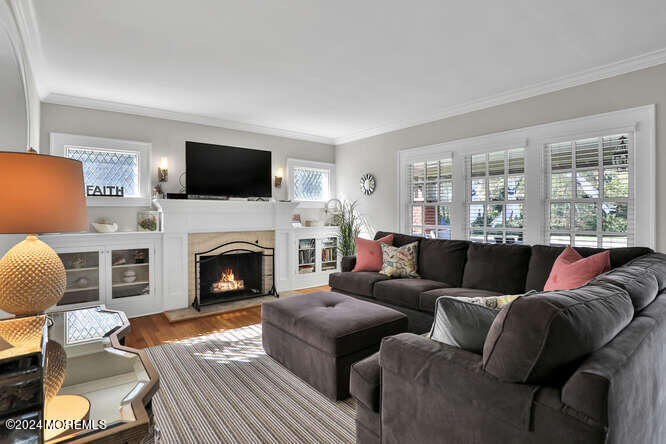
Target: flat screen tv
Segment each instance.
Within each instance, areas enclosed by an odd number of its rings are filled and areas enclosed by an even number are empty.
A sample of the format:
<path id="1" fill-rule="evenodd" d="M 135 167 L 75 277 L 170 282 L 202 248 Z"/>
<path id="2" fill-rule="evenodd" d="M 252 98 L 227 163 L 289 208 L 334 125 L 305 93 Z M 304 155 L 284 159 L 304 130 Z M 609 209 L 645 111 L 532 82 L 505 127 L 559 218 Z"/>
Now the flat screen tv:
<path id="1" fill-rule="evenodd" d="M 271 179 L 271 152 L 267 151 L 186 141 L 186 191 L 188 195 L 205 196 L 236 197 L 253 197 L 270 198 L 272 194 Z"/>

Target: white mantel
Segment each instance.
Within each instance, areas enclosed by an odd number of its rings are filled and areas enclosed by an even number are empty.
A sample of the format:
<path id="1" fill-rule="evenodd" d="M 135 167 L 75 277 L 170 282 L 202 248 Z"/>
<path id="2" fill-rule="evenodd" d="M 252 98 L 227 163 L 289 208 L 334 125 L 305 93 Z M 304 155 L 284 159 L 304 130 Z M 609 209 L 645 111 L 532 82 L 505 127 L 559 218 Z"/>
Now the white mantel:
<path id="1" fill-rule="evenodd" d="M 275 285 L 279 291 L 291 290 L 292 283 L 291 272 L 294 240 L 291 218 L 299 204 L 295 202 L 222 200 L 154 199 L 153 206 L 162 212 L 163 228 L 162 260 L 163 268 L 163 310 L 181 309 L 188 306 L 188 235 L 192 233 L 205 233 L 271 230 L 275 232 Z"/>
<path id="2" fill-rule="evenodd" d="M 290 229 L 292 215 L 299 204 L 294 202 L 262 201 L 219 200 L 155 199 L 152 204 L 163 213 L 163 232 L 168 233 L 192 233 L 215 232 L 244 231 Z"/>

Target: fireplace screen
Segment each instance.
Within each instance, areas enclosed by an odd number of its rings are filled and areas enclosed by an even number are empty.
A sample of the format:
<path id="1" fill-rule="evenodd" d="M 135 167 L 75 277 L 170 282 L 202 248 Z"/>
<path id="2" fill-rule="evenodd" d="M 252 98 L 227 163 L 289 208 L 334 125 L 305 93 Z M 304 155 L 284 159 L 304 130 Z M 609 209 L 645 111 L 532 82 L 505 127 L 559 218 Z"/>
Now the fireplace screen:
<path id="1" fill-rule="evenodd" d="M 272 280 L 272 263 L 273 259 L 272 248 L 264 248 L 255 243 L 243 242 L 231 242 L 202 253 L 195 253 L 196 279 L 196 296 L 193 306 L 199 310 L 200 306 L 232 301 L 273 294 L 277 296 Z M 217 250 L 236 244 L 244 244 L 242 248 L 236 248 L 218 253 Z M 268 259 L 271 263 L 270 270 L 266 265 Z M 256 248 L 243 248 L 250 245 Z"/>

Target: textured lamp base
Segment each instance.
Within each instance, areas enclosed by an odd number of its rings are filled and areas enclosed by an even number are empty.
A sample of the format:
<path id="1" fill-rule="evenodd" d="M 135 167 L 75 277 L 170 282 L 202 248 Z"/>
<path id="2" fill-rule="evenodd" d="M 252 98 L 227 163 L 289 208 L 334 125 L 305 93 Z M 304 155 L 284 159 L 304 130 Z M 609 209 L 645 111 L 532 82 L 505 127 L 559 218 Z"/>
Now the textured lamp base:
<path id="1" fill-rule="evenodd" d="M 0 261 L 0 309 L 18 316 L 31 315 L 40 313 L 57 303 L 63 296 L 66 285 L 66 275 L 64 267 L 59 257 L 51 247 L 38 239 L 36 235 L 28 235 L 24 240 L 10 249 Z"/>
<path id="2" fill-rule="evenodd" d="M 44 373 L 44 391 L 45 405 L 48 405 L 51 400 L 55 397 L 63 384 L 67 365 L 67 359 L 65 350 L 61 344 L 53 340 L 48 340 L 46 347 Z"/>

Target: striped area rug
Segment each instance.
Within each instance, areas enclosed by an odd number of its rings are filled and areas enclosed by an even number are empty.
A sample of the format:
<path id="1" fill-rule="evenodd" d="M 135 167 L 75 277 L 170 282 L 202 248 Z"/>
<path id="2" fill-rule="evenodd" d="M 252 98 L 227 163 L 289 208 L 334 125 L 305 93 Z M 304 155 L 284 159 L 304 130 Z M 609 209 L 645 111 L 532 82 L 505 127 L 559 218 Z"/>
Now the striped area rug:
<path id="1" fill-rule="evenodd" d="M 257 324 L 228 331 L 149 348 L 148 353 L 160 375 L 160 387 L 153 399 L 153 411 L 162 442 L 167 443 L 350 443 L 355 442 L 354 405 L 352 400 L 333 402 L 302 381 L 264 353 L 261 341 L 261 325 Z"/>

